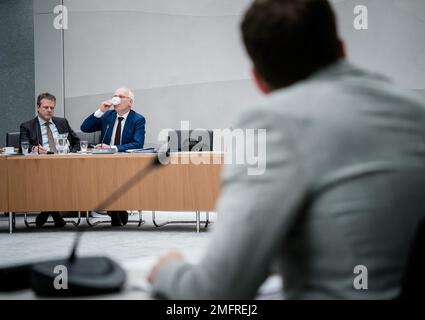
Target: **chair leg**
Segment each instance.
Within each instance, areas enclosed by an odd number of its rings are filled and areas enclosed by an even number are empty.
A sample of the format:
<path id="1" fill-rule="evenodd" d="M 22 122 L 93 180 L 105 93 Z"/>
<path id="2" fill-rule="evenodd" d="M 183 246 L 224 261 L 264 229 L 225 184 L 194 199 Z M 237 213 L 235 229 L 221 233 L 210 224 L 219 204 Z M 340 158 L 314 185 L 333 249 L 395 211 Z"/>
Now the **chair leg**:
<path id="1" fill-rule="evenodd" d="M 209 217 L 209 213 L 207 210 L 206 215 L 205 226 L 204 226 L 205 228 L 206 230 L 210 222 Z"/>
<path id="2" fill-rule="evenodd" d="M 186 224 L 195 223 L 196 225 L 196 229 L 199 234 L 200 230 L 200 225 L 201 223 L 205 223 L 205 228 L 207 228 L 210 223 L 209 218 L 209 212 L 206 212 L 206 219 L 205 221 L 201 221 L 200 216 L 200 211 L 196 211 L 196 220 L 194 221 L 168 221 L 161 223 L 157 223 L 156 218 L 155 211 L 152 211 L 152 221 L 155 227 L 159 228 L 169 224 Z"/>
<path id="3" fill-rule="evenodd" d="M 90 220 L 90 215 L 89 217 L 90 212 L 88 211 L 86 211 L 86 220 L 87 224 L 91 227 L 93 227 L 100 224 L 105 223 L 110 223 L 110 220 L 104 220 L 92 222 Z M 95 217 L 94 219 L 96 219 Z"/>
<path id="4" fill-rule="evenodd" d="M 154 225 L 154 226 L 158 228 L 163 226 L 167 224 L 168 224 L 168 222 L 161 224 L 159 224 L 156 222 L 155 211 L 152 211 L 152 221 Z"/>
<path id="5" fill-rule="evenodd" d="M 76 224 L 75 225 L 75 226 L 79 226 L 81 221 L 81 211 L 78 211 L 78 219 Z"/>
<path id="6" fill-rule="evenodd" d="M 13 232 L 13 213 L 11 212 L 9 212 L 9 233 L 12 234 Z"/>
<path id="7" fill-rule="evenodd" d="M 145 224 L 145 222 L 142 218 L 142 212 L 144 211 L 138 211 L 139 218 L 138 223 L 138 227 L 140 227 Z"/>
<path id="8" fill-rule="evenodd" d="M 29 225 L 33 223 L 28 222 L 27 215 L 27 214 L 25 211 L 24 218 L 24 222 L 26 227 L 28 228 L 32 227 Z"/>
<path id="9" fill-rule="evenodd" d="M 200 231 L 200 211 L 196 211 L 196 228 L 198 234 Z"/>
<path id="10" fill-rule="evenodd" d="M 12 212 L 12 228 L 15 229 L 16 229 L 16 213 L 14 212 Z"/>
<path id="11" fill-rule="evenodd" d="M 81 211 L 78 211 L 77 222 L 73 221 L 74 220 L 65 221 L 66 224 L 70 223 L 71 224 L 75 226 L 76 227 L 78 227 L 81 221 Z"/>

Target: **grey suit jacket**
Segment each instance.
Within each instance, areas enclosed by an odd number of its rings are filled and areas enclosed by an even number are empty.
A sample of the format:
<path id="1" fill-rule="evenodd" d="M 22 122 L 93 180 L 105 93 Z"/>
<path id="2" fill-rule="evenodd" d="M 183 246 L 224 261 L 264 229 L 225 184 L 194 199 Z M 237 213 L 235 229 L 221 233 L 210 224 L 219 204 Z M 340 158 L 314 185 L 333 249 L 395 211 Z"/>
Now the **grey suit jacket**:
<path id="1" fill-rule="evenodd" d="M 285 297 L 296 299 L 375 299 L 397 297 L 411 239 L 418 221 L 425 215 L 425 107 L 419 99 L 398 89 L 383 78 L 358 69 L 347 62 L 342 61 L 320 71 L 308 79 L 290 87 L 273 93 L 263 104 L 247 110 L 240 118 L 237 128 L 259 128 L 267 130 L 267 168 L 263 176 L 247 175 L 246 165 L 230 165 L 225 168 L 222 191 L 218 206 L 218 221 L 212 233 L 212 240 L 203 258 L 198 265 L 175 262 L 161 268 L 154 284 L 155 292 L 171 299 L 238 299 L 253 298 L 258 288 L 270 273 L 277 268 L 283 277 Z M 362 279 L 358 278 L 356 266 L 360 266 Z M 360 290 L 356 283 L 364 284 Z"/>

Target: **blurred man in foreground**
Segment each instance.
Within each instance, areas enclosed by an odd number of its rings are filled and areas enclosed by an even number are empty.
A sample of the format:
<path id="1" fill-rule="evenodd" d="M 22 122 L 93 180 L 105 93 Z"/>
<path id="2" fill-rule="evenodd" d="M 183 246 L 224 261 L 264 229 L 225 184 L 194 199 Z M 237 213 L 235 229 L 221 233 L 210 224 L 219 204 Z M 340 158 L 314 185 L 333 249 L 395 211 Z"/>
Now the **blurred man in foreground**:
<path id="1" fill-rule="evenodd" d="M 156 294 L 173 299 L 249 299 L 255 296 L 259 287 L 273 270 L 278 270 L 283 277 L 285 297 L 295 299 L 390 299 L 398 296 L 411 240 L 418 222 L 425 214 L 425 108 L 420 100 L 397 88 L 382 77 L 366 72 L 345 61 L 343 44 L 338 38 L 334 14 L 327 0 L 257 0 L 251 5 L 242 22 L 242 35 L 248 53 L 253 62 L 253 75 L 258 88 L 269 97 L 265 102 L 247 110 L 240 118 L 237 128 L 261 128 L 267 130 L 267 171 L 261 176 L 247 176 L 245 166 L 233 165 L 226 168 L 218 212 L 220 218 L 213 232 L 211 242 L 199 264 L 191 265 L 184 262 L 178 253 L 171 253 L 161 258 L 148 277 Z M 359 265 L 367 272 L 368 282 L 367 289 L 355 284 Z"/>

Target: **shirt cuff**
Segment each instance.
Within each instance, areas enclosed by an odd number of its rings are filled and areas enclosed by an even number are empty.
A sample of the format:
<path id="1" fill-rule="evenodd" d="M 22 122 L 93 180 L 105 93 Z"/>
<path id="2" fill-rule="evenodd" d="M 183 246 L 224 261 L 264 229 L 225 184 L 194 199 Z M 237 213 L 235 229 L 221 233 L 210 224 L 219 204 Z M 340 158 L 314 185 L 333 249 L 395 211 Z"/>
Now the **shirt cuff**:
<path id="1" fill-rule="evenodd" d="M 118 147 L 114 145 L 110 145 L 110 147 L 115 149 L 116 152 L 118 152 Z"/>
<path id="2" fill-rule="evenodd" d="M 103 113 L 99 108 L 94 114 L 94 115 L 96 118 L 100 118 L 104 115 L 104 111 Z"/>

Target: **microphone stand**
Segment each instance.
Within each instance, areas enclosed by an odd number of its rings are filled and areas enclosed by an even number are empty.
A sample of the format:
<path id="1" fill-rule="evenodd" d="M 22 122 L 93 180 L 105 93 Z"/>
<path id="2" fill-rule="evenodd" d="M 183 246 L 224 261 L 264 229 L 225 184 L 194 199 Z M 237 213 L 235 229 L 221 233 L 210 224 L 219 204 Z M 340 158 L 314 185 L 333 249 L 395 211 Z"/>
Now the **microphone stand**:
<path id="1" fill-rule="evenodd" d="M 76 252 L 79 245 L 82 234 L 82 231 L 78 231 L 80 232 L 77 232 L 76 238 L 75 238 L 73 247 L 72 248 L 71 253 L 68 259 L 68 262 L 70 265 L 74 263 L 76 258 Z"/>

